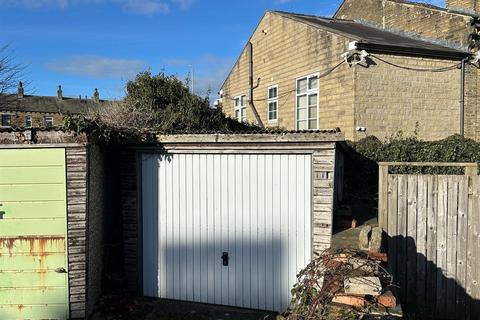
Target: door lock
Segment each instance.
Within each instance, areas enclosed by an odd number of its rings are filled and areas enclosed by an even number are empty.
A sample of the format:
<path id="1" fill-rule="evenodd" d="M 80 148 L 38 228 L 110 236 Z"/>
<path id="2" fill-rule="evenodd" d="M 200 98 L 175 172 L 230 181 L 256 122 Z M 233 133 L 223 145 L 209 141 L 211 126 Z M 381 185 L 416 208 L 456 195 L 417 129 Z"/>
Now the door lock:
<path id="1" fill-rule="evenodd" d="M 56 268 L 55 271 L 57 273 L 67 273 L 66 269 L 62 267 L 58 267 L 60 268 Z"/>
<path id="2" fill-rule="evenodd" d="M 223 252 L 222 257 L 222 262 L 223 266 L 228 266 L 229 264 L 229 259 L 228 252 Z"/>

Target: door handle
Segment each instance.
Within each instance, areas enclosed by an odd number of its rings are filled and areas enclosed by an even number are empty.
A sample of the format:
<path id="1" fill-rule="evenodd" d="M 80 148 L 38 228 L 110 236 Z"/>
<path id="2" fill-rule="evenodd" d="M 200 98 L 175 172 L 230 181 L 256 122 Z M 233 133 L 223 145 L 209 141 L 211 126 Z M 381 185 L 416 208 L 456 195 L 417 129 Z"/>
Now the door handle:
<path id="1" fill-rule="evenodd" d="M 222 257 L 222 262 L 223 266 L 228 266 L 229 260 L 228 252 L 223 252 L 222 256 L 221 259 Z"/>
<path id="2" fill-rule="evenodd" d="M 60 268 L 56 268 L 55 271 L 57 273 L 67 273 L 66 269 L 62 267 L 58 267 Z"/>

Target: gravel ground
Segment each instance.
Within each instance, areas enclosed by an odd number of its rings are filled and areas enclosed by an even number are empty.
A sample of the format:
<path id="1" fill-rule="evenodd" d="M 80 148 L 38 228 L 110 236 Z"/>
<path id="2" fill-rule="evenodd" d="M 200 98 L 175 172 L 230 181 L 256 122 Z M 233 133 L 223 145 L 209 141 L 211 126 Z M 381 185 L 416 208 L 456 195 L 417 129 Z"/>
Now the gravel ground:
<path id="1" fill-rule="evenodd" d="M 114 296 L 105 297 L 99 305 L 97 312 L 91 318 L 91 320 L 131 320 L 135 319 L 156 320 L 227 320 L 233 319 L 244 320 L 276 320 L 276 314 L 264 312 L 226 307 L 167 300 Z"/>

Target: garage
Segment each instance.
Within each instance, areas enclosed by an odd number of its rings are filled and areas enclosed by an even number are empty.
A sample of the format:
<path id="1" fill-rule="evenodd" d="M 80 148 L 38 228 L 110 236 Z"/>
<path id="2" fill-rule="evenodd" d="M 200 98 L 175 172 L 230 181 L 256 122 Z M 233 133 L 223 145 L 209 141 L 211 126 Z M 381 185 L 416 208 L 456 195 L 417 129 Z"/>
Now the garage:
<path id="1" fill-rule="evenodd" d="M 330 243 L 333 206 L 338 195 L 342 168 L 340 144 L 344 136 L 335 132 L 223 135 L 172 135 L 159 137 L 159 145 L 135 147 L 138 185 L 133 186 L 131 178 L 124 186 L 124 195 L 138 195 L 138 213 L 133 210 L 133 199 L 125 198 L 128 202 L 124 215 L 126 223 L 138 222 L 138 253 L 128 246 L 125 255 L 127 262 L 138 255 L 138 288 L 144 296 L 263 310 L 281 311 L 286 309 L 291 298 L 290 293 L 298 272 L 306 266 L 314 254 L 328 247 Z M 127 265 L 131 272 L 136 272 L 132 265 Z M 128 214 L 137 215 L 139 219 L 132 219 Z M 135 229 L 130 223 L 125 229 Z"/>
<path id="2" fill-rule="evenodd" d="M 0 270 L 0 313 L 4 319 L 21 319 L 43 318 L 66 319 L 69 315 L 66 238 L 67 234 L 66 205 L 65 149 L 16 149 L 14 150 L 0 150 Z"/>
<path id="3" fill-rule="evenodd" d="M 99 147 L 89 144 L 85 135 L 57 130 L 16 130 L 9 128 L 0 128 L 0 319 L 86 319 L 92 311 L 101 292 L 103 245 L 104 186 L 104 152 Z"/>

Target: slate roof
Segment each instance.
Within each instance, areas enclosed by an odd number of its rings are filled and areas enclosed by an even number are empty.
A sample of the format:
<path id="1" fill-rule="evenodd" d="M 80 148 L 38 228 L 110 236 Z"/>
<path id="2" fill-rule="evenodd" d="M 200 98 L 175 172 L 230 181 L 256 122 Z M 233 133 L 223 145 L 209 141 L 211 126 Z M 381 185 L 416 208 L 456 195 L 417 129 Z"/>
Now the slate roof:
<path id="1" fill-rule="evenodd" d="M 463 50 L 449 47 L 425 40 L 415 38 L 405 35 L 392 32 L 359 22 L 351 20 L 345 20 L 328 18 L 316 16 L 277 11 L 272 12 L 300 22 L 347 37 L 353 41 L 357 41 L 359 49 L 372 49 L 382 52 L 394 52 L 408 54 L 414 54 L 441 57 L 460 58 L 468 56 L 468 52 Z"/>
<path id="2" fill-rule="evenodd" d="M 96 110 L 102 105 L 107 102 L 103 100 L 96 102 L 90 99 L 69 98 L 65 97 L 61 100 L 56 97 L 46 96 L 40 96 L 26 95 L 22 98 L 19 98 L 15 95 L 4 95 L 0 97 L 0 111 L 7 112 L 34 112 L 52 114 L 57 113 L 66 114 L 64 113 L 76 114 L 80 114 Z"/>

